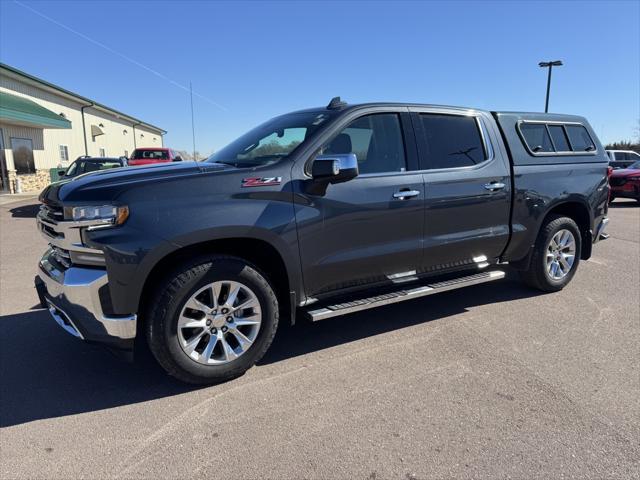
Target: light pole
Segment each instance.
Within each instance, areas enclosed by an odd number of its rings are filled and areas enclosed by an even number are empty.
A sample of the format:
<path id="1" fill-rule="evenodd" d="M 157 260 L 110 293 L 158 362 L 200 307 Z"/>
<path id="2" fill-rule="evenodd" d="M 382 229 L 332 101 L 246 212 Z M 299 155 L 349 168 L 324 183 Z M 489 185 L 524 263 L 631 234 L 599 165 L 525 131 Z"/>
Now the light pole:
<path id="1" fill-rule="evenodd" d="M 551 80 L 551 75 L 553 66 L 561 66 L 564 64 L 559 59 L 555 61 L 545 62 L 539 62 L 539 67 L 545 68 L 548 67 L 548 77 L 546 95 L 545 109 L 545 113 L 549 112 L 548 111 L 549 100 Z"/>

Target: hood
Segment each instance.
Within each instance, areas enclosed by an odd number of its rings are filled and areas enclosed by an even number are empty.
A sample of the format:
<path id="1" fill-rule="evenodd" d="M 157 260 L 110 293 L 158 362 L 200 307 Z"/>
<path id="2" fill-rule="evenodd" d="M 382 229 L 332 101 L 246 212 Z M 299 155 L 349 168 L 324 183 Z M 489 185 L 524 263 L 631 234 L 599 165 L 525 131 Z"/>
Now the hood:
<path id="1" fill-rule="evenodd" d="M 632 169 L 628 168 L 626 169 L 621 169 L 613 170 L 611 176 L 614 177 L 618 178 L 623 177 L 631 177 L 640 176 L 640 169 Z"/>
<path id="2" fill-rule="evenodd" d="M 143 166 L 119 168 L 93 172 L 85 174 L 69 179 L 53 183 L 43 190 L 40 196 L 40 202 L 55 205 L 65 201 L 83 201 L 87 202 L 96 201 L 108 201 L 116 197 L 124 190 L 135 186 L 149 183 L 166 182 L 176 178 L 182 178 L 199 175 L 205 173 L 234 169 L 234 167 L 221 164 L 188 161 L 186 162 L 166 162 Z"/>

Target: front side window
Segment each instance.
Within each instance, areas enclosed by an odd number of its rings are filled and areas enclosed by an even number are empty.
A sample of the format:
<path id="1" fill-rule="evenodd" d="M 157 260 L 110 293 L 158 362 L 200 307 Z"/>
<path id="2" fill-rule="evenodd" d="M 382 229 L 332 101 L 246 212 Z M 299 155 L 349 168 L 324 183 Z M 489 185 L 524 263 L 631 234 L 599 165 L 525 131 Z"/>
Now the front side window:
<path id="1" fill-rule="evenodd" d="M 352 122 L 322 147 L 321 154 L 345 154 L 354 153 L 357 157 L 360 174 L 392 172 L 401 172 L 406 170 L 406 162 L 404 145 L 400 120 L 398 114 L 373 114 L 360 117 Z"/>
<path id="2" fill-rule="evenodd" d="M 581 125 L 566 125 L 567 134 L 573 150 L 577 152 L 592 151 L 596 149 L 591 138 L 585 127 Z"/>
<path id="3" fill-rule="evenodd" d="M 568 140 L 565 133 L 562 125 L 549 125 L 548 127 L 556 149 L 556 151 L 560 151 L 564 152 L 571 151 L 571 147 L 569 145 Z"/>
<path id="4" fill-rule="evenodd" d="M 481 135 L 476 118 L 472 116 L 437 114 L 420 114 L 426 143 L 425 148 L 427 159 L 427 168 L 432 169 L 452 168 L 472 166 L 483 162 L 487 159 Z"/>
<path id="5" fill-rule="evenodd" d="M 545 124 L 531 123 L 526 123 L 521 125 L 520 129 L 529 148 L 533 153 L 554 152 L 553 144 L 552 143 Z"/>
<path id="6" fill-rule="evenodd" d="M 206 161 L 212 163 L 220 163 L 232 165 L 238 167 L 250 167 L 261 166 L 276 162 L 292 154 L 297 147 L 319 129 L 328 124 L 328 120 L 336 114 L 331 112 L 316 112 L 293 113 L 274 118 L 246 133 L 230 144 L 209 157 Z"/>
<path id="7" fill-rule="evenodd" d="M 10 138 L 15 169 L 17 174 L 26 174 L 35 173 L 35 165 L 33 149 L 33 144 L 31 139 L 15 138 Z"/>

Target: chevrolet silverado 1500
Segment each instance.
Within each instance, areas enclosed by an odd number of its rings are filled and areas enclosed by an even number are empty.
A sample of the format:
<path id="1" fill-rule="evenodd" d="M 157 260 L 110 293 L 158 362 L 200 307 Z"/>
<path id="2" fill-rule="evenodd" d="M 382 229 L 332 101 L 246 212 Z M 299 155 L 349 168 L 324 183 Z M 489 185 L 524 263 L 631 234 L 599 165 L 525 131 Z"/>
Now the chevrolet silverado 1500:
<path id="1" fill-rule="evenodd" d="M 156 360 L 173 376 L 190 383 L 220 382 L 240 375 L 258 361 L 268 349 L 280 322 L 316 321 L 503 278 L 506 263 L 520 271 L 525 283 L 546 292 L 561 290 L 575 275 L 580 261 L 589 259 L 594 244 L 606 236 L 608 198 L 607 155 L 588 122 L 583 117 L 553 114 L 502 112 L 413 104 L 374 104 L 348 105 L 336 98 L 328 106 L 281 115 L 250 131 L 202 162 L 183 162 L 97 172 L 54 183 L 42 191 L 38 227 L 51 246 L 39 263 L 36 287 L 42 304 L 65 331 L 87 341 L 101 343 L 131 356 L 135 337 L 144 335 Z"/>

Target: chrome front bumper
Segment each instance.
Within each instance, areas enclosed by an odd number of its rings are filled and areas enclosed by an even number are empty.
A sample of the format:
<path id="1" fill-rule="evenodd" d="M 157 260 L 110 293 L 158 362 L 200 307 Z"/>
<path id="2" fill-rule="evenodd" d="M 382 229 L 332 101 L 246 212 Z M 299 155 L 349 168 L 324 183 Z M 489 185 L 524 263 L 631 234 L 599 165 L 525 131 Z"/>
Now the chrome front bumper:
<path id="1" fill-rule="evenodd" d="M 137 318 L 135 314 L 118 316 L 109 316 L 105 314 L 100 296 L 100 289 L 108 284 L 107 270 L 103 268 L 85 268 L 73 266 L 65 269 L 59 267 L 54 258 L 54 249 L 49 249 L 39 262 L 39 271 L 35 281 L 37 290 L 43 307 L 47 308 L 56 322 L 69 333 L 85 340 L 114 345 L 120 347 L 136 336 L 136 328 Z"/>

